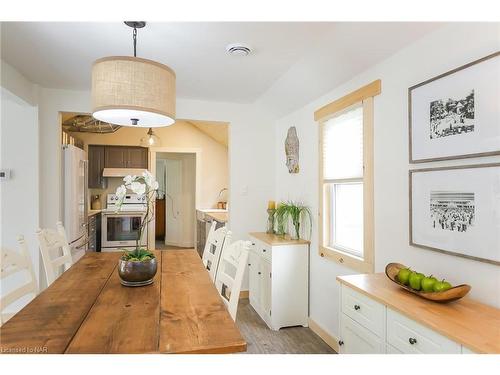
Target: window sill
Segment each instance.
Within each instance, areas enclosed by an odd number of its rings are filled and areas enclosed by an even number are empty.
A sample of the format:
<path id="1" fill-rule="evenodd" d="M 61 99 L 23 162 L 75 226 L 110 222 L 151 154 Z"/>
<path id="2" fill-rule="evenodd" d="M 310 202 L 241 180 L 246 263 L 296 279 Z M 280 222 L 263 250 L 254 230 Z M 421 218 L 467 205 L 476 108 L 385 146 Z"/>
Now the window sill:
<path id="1" fill-rule="evenodd" d="M 373 273 L 374 267 L 372 263 L 364 259 L 333 248 L 328 247 L 320 246 L 319 252 L 320 256 L 326 258 L 356 271 L 363 273 Z"/>

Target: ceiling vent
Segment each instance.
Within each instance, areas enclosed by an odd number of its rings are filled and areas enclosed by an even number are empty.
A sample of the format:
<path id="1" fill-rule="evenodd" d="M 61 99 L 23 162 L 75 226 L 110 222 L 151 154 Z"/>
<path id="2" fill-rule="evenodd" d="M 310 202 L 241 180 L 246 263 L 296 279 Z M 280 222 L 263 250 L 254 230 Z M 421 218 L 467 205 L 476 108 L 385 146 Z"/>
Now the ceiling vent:
<path id="1" fill-rule="evenodd" d="M 227 46 L 226 49 L 227 53 L 233 56 L 247 56 L 252 52 L 251 48 L 247 45 L 239 43 L 235 43 Z"/>

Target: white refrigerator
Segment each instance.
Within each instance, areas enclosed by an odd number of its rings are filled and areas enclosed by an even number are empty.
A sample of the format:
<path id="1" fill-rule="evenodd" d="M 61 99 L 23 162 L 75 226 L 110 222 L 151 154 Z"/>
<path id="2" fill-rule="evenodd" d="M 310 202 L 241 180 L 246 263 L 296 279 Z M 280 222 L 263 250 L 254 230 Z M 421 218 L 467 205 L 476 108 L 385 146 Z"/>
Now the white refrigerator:
<path id="1" fill-rule="evenodd" d="M 68 241 L 70 245 L 74 263 L 82 257 L 87 249 L 88 237 L 88 195 L 87 172 L 88 165 L 87 156 L 85 151 L 73 145 L 63 145 L 63 168 L 64 198 L 63 202 L 64 212 L 64 217 L 63 221 Z"/>

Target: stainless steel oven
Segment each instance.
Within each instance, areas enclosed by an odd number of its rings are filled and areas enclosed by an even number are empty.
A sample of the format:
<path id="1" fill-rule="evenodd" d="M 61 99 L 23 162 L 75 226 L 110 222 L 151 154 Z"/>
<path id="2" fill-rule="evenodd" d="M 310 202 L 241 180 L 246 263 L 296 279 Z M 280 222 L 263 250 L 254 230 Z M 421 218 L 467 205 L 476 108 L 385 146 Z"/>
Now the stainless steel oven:
<path id="1" fill-rule="evenodd" d="M 145 213 L 141 205 L 131 206 L 127 207 L 127 204 L 124 204 L 121 211 L 116 212 L 112 203 L 108 202 L 107 209 L 102 212 L 102 232 L 101 251 L 118 251 L 124 249 L 131 250 L 135 248 L 140 226 L 145 216 Z M 147 246 L 147 228 L 145 228 L 140 245 Z"/>

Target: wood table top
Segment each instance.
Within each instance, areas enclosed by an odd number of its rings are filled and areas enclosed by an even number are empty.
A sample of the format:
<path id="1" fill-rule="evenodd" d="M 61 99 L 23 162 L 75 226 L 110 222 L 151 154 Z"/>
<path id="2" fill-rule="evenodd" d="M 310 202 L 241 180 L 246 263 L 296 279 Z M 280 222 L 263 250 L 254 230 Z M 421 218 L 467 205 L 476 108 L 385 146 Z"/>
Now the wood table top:
<path id="1" fill-rule="evenodd" d="M 500 353 L 500 309 L 483 304 L 466 297 L 456 301 L 447 303 L 439 303 L 423 299 L 405 290 L 394 283 L 383 273 L 363 274 L 336 277 L 338 281 L 397 311 L 443 335 L 455 341 L 478 353 Z"/>
<path id="2" fill-rule="evenodd" d="M 134 288 L 121 286 L 116 268 L 121 253 L 88 253 L 24 308 L 0 328 L 0 353 L 226 353 L 246 351 L 246 344 L 219 296 L 196 251 L 188 250 L 155 251 L 159 268 L 152 285 Z"/>

